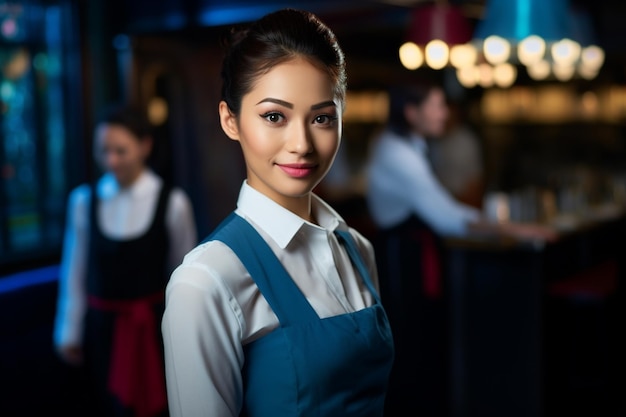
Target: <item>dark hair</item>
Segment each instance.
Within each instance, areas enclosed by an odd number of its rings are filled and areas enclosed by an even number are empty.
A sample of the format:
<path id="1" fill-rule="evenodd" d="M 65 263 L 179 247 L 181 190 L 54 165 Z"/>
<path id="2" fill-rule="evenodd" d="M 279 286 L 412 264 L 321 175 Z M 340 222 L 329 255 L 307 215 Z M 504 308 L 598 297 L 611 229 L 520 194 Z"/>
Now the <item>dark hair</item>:
<path id="1" fill-rule="evenodd" d="M 436 89 L 443 89 L 439 85 L 429 82 L 419 82 L 410 84 L 393 86 L 388 89 L 389 97 L 388 125 L 391 130 L 398 135 L 405 136 L 409 133 L 411 128 L 404 114 L 404 109 L 407 104 L 411 104 L 419 106 L 424 102 L 432 91 Z"/>
<path id="2" fill-rule="evenodd" d="M 333 32 L 312 13 L 295 9 L 287 8 L 266 15 L 246 28 L 234 29 L 227 40 L 228 47 L 223 61 L 221 73 L 222 79 L 222 98 L 234 114 L 239 114 L 243 96 L 249 92 L 258 78 L 272 69 L 276 65 L 297 57 L 303 57 L 327 71 L 336 84 L 335 92 L 342 102 L 345 98 L 346 86 L 345 57 Z"/>
<path id="3" fill-rule="evenodd" d="M 114 124 L 122 126 L 129 130 L 135 136 L 141 140 L 152 135 L 152 126 L 146 116 L 145 113 L 138 108 L 130 105 L 120 104 L 113 104 L 104 109 L 97 120 L 97 125 L 102 124 Z"/>

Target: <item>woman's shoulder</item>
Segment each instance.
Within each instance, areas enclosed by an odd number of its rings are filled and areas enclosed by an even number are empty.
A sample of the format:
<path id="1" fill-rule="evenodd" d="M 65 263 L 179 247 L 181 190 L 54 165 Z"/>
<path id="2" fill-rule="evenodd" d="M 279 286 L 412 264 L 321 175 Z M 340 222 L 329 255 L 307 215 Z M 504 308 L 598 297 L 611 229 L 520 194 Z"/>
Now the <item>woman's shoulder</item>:
<path id="1" fill-rule="evenodd" d="M 184 283 L 195 287 L 200 290 L 209 292 L 224 291 L 233 294 L 237 288 L 241 288 L 242 282 L 248 278 L 247 272 L 240 260 L 230 247 L 218 240 L 209 240 L 199 244 L 186 254 L 182 262 L 172 274 L 170 281 L 171 285 Z"/>
<path id="2" fill-rule="evenodd" d="M 77 186 L 70 191 L 68 199 L 69 201 L 69 206 L 74 208 L 79 207 L 83 207 L 87 205 L 91 198 L 92 192 L 92 185 L 85 183 Z"/>
<path id="3" fill-rule="evenodd" d="M 168 200 L 168 205 L 176 209 L 187 209 L 191 207 L 191 201 L 188 194 L 180 187 L 175 186 L 170 188 Z"/>

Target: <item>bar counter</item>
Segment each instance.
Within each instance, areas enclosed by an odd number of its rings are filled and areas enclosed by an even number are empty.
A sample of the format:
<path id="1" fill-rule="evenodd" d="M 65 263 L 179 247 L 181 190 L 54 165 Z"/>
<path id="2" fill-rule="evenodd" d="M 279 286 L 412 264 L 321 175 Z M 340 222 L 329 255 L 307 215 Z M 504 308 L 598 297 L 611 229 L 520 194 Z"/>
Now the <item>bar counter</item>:
<path id="1" fill-rule="evenodd" d="M 619 333 L 624 327 L 620 288 L 623 281 L 626 249 L 622 239 L 626 230 L 626 212 L 620 208 L 604 207 L 579 218 L 559 219 L 560 238 L 555 242 L 523 242 L 507 239 L 470 238 L 445 240 L 444 245 L 450 331 L 450 409 L 452 417 L 518 417 L 565 415 L 626 415 L 623 400 L 623 368 Z"/>

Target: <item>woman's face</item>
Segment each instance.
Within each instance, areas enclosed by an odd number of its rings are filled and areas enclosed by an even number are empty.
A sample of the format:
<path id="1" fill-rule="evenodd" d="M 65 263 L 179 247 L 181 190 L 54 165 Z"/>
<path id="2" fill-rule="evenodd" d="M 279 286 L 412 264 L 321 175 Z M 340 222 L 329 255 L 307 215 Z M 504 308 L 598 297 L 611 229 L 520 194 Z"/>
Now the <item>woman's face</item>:
<path id="1" fill-rule="evenodd" d="M 297 201 L 308 197 L 313 188 L 318 184 L 328 171 L 338 150 L 342 130 L 341 103 L 334 95 L 333 82 L 329 75 L 305 59 L 294 59 L 276 66 L 257 80 L 251 91 L 243 96 L 240 115 L 237 119 L 229 112 L 226 103 L 219 103 L 222 126 L 229 137 L 240 142 L 246 163 L 248 184 L 287 208 L 298 207 Z"/>
<path id="2" fill-rule="evenodd" d="M 122 186 L 127 186 L 133 183 L 139 176 L 142 171 L 145 167 L 145 162 L 149 155 L 151 147 L 151 140 L 146 138 L 142 139 L 138 138 L 130 131 L 126 128 L 120 125 L 102 123 L 97 126 L 94 133 L 94 155 L 95 159 L 102 169 L 113 174 Z"/>
<path id="3" fill-rule="evenodd" d="M 408 119 L 413 129 L 420 134 L 426 137 L 441 137 L 445 131 L 449 112 L 445 95 L 442 89 L 438 88 L 432 88 L 424 101 L 419 105 L 411 105 L 411 110 L 408 111 Z"/>

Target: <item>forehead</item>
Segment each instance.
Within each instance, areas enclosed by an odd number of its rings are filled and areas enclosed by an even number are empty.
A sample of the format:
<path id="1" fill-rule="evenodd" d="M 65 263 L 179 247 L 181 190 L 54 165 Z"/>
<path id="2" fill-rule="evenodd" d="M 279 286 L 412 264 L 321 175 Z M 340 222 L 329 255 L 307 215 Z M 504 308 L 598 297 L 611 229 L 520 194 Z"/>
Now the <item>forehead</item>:
<path id="1" fill-rule="evenodd" d="M 124 126 L 117 124 L 101 123 L 96 126 L 94 134 L 94 139 L 98 144 L 109 143 L 114 143 L 118 145 L 123 145 L 128 146 L 137 145 L 140 143 L 140 139 L 135 136 L 129 129 Z"/>
<path id="2" fill-rule="evenodd" d="M 248 93 L 244 97 L 244 101 L 256 103 L 264 98 L 271 97 L 279 98 L 294 104 L 311 104 L 331 100 L 338 102 L 339 98 L 335 96 L 335 86 L 334 81 L 327 71 L 303 58 L 295 58 L 276 65 L 258 78 Z"/>
<path id="3" fill-rule="evenodd" d="M 438 102 L 445 101 L 445 95 L 442 89 L 438 88 L 434 88 L 432 89 L 431 89 L 428 95 L 427 100 L 432 102 L 434 101 Z"/>

